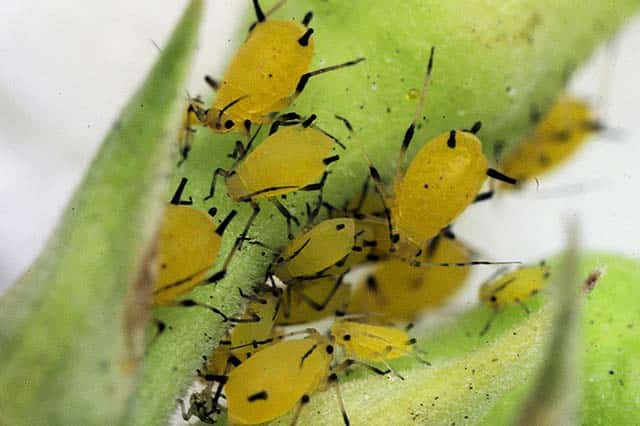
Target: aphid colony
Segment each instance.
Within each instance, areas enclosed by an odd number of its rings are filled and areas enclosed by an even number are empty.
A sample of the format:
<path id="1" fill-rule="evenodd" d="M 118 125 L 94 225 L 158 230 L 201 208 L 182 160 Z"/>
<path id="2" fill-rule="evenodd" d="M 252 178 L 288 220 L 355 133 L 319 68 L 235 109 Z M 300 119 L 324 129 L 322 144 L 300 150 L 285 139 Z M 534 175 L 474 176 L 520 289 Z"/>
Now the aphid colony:
<path id="1" fill-rule="evenodd" d="M 259 424 L 293 411 L 293 424 L 314 391 L 334 387 L 345 424 L 350 420 L 340 395 L 339 374 L 355 366 L 403 379 L 387 361 L 410 355 L 427 365 L 405 329 L 393 325 L 391 321 L 408 323 L 418 318 L 423 311 L 444 304 L 464 283 L 472 265 L 511 263 L 476 260 L 476 253 L 452 233 L 451 224 L 472 203 L 490 199 L 494 191 L 479 193 L 487 177 L 513 187 L 518 179 L 528 180 L 567 157 L 597 126 L 584 105 L 563 99 L 544 117 L 530 139 L 504 162 L 505 173 L 490 168 L 477 135 L 481 128 L 479 121 L 466 130 L 450 130 L 426 141 L 407 167 L 405 159 L 425 103 L 428 86 L 434 66 L 434 48 L 430 53 L 416 111 L 400 143 L 398 166 L 391 188 L 387 187 L 361 145 L 349 148 L 362 149 L 370 171 L 359 196 L 344 206 L 338 208 L 323 200 L 322 191 L 328 177 L 328 167 L 337 161 L 345 145 L 317 125 L 321 120 L 340 119 L 358 141 L 348 117 L 329 118 L 286 112 L 314 75 L 357 65 L 364 57 L 309 72 L 314 43 L 311 11 L 299 22 L 266 19 L 283 1 L 265 14 L 257 0 L 253 0 L 257 21 L 251 26 L 249 36 L 235 55 L 220 82 L 206 76 L 207 83 L 218 92 L 215 102 L 207 110 L 199 98 L 190 99 L 180 137 L 182 161 L 186 160 L 192 136 L 199 124 L 218 133 L 237 132 L 246 138 L 246 143 L 237 142 L 231 155 L 236 161 L 230 169 L 214 169 L 209 192 L 202 195 L 205 201 L 213 198 L 221 178 L 227 195 L 232 201 L 249 203 L 253 211 L 217 271 L 210 272 L 220 255 L 222 237 L 237 215 L 234 209 L 216 226 L 213 221 L 218 212 L 214 206 L 206 213 L 191 207 L 193 194 L 184 199 L 189 181 L 183 178 L 167 207 L 158 245 L 159 270 L 154 291 L 154 305 L 205 308 L 232 325 L 198 373 L 206 386 L 190 395 L 189 402 L 179 400 L 185 420 L 193 416 L 212 424 L 224 406 L 233 424 Z M 197 286 L 212 285 L 224 278 L 231 259 L 245 245 L 258 245 L 273 256 L 266 278 L 241 295 L 246 301 L 245 312 L 237 318 L 185 294 Z M 517 303 L 527 311 L 526 300 L 544 288 L 550 269 L 543 264 L 500 272 L 481 287 L 478 299 L 493 310 L 480 334 L 484 334 L 504 306 Z M 251 227 L 265 201 L 273 203 L 287 224 L 289 241 L 284 247 L 272 247 L 250 236 Z M 279 201 L 279 197 L 297 191 L 317 191 L 317 206 L 307 206 L 306 226 Z M 333 316 L 328 334 L 310 327 L 302 331 L 286 332 L 280 326 L 306 323 Z M 365 264 L 370 268 L 353 287 L 346 277 L 352 269 Z M 252 149 L 262 125 L 270 126 L 269 135 Z M 330 218 L 318 221 L 326 209 Z M 285 165 L 275 174 L 273 164 Z M 292 224 L 303 227 L 296 235 Z"/>

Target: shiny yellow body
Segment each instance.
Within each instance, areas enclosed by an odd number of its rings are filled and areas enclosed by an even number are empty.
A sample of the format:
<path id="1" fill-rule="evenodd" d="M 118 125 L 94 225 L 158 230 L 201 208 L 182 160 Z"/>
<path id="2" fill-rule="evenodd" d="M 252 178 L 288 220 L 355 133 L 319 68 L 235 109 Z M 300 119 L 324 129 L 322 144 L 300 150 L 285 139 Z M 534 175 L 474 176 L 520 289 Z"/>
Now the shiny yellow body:
<path id="1" fill-rule="evenodd" d="M 226 71 L 213 106 L 207 113 L 206 122 L 213 130 L 221 132 L 232 131 L 244 132 L 243 123 L 247 120 L 254 124 L 264 124 L 273 121 L 275 114 L 286 108 L 292 103 L 295 90 L 301 76 L 309 70 L 314 50 L 314 39 L 310 38 L 307 45 L 303 46 L 298 41 L 308 29 L 300 23 L 291 21 L 269 20 L 257 23 L 244 43 L 238 50 Z M 219 117 L 220 111 L 235 100 L 240 100 L 227 110 Z M 232 127 L 223 125 L 228 121 L 234 122 Z M 222 123 L 221 127 L 216 128 L 216 123 Z"/>
<path id="2" fill-rule="evenodd" d="M 333 266 L 352 252 L 356 236 L 356 221 L 350 217 L 324 220 L 307 232 L 298 236 L 288 244 L 281 254 L 282 262 L 276 264 L 273 270 L 276 276 L 286 283 L 296 278 L 310 276 Z"/>
<path id="3" fill-rule="evenodd" d="M 279 342 L 253 355 L 230 373 L 225 388 L 229 419 L 236 424 L 259 424 L 281 416 L 290 410 L 299 402 L 303 395 L 308 395 L 318 388 L 325 380 L 330 370 L 330 366 L 333 356 L 326 348 L 331 345 L 328 339 L 318 334 L 312 334 L 306 338 Z"/>
<path id="4" fill-rule="evenodd" d="M 376 325 L 346 320 L 340 320 L 333 323 L 331 329 L 331 333 L 337 344 L 341 345 L 347 352 L 362 361 L 379 362 L 408 355 L 412 352 L 412 341 L 406 332 L 400 328 Z"/>
<path id="5" fill-rule="evenodd" d="M 479 290 L 479 297 L 482 302 L 495 308 L 500 308 L 504 306 L 523 302 L 532 296 L 544 289 L 548 280 L 550 272 L 549 268 L 545 263 L 533 266 L 525 266 L 503 274 L 496 278 L 484 283 Z"/>
<path id="6" fill-rule="evenodd" d="M 226 179 L 227 191 L 230 197 L 236 201 L 241 200 L 267 198 L 293 192 L 307 185 L 318 182 L 327 166 L 323 160 L 331 156 L 334 141 L 322 132 L 312 127 L 304 127 L 300 124 L 291 126 L 282 126 L 274 133 L 268 137 L 245 158 L 237 167 L 234 174 Z"/>
<path id="7" fill-rule="evenodd" d="M 338 278 L 333 276 L 329 276 L 308 281 L 299 282 L 292 285 L 290 290 L 284 293 L 281 307 L 276 322 L 279 325 L 287 325 L 305 323 L 319 320 L 329 316 L 335 315 L 336 311 L 346 312 L 351 296 L 351 287 L 346 283 L 342 283 L 335 293 L 329 300 L 325 308 L 321 310 L 315 309 L 310 305 L 302 295 L 318 303 L 322 302 L 328 297 Z"/>
<path id="8" fill-rule="evenodd" d="M 170 204 L 166 207 L 164 219 L 160 231 L 158 243 L 158 261 L 159 269 L 155 283 L 153 305 L 166 305 L 195 286 L 205 277 L 209 269 L 215 261 L 220 249 L 221 238 L 216 232 L 216 226 L 210 216 L 203 212 L 192 207 L 175 205 Z M 179 285 L 172 285 L 183 280 Z"/>
<path id="9" fill-rule="evenodd" d="M 506 156 L 502 163 L 505 173 L 525 182 L 550 171 L 567 160 L 585 143 L 588 138 L 596 129 L 594 116 L 586 102 L 566 96 L 562 96 L 541 120 L 531 135 L 524 140 L 515 151 Z"/>
<path id="10" fill-rule="evenodd" d="M 348 310 L 353 313 L 374 313 L 382 315 L 385 319 L 397 321 L 412 321 L 421 313 L 427 309 L 436 307 L 444 303 L 458 291 L 464 283 L 470 272 L 470 267 L 444 266 L 427 266 L 415 267 L 398 259 L 389 259 L 376 263 L 374 271 L 359 284 L 354 293 Z M 441 238 L 432 255 L 424 254 L 417 260 L 436 263 L 445 262 L 451 263 L 471 261 L 471 253 L 462 243 L 455 239 Z"/>
<path id="11" fill-rule="evenodd" d="M 473 134 L 463 131 L 456 131 L 454 147 L 450 141 L 452 133 L 444 133 L 430 140 L 418 151 L 401 180 L 394 183 L 394 196 L 391 202 L 391 215 L 396 232 L 412 243 L 421 246 L 439 233 L 441 229 L 449 224 L 473 202 L 486 178 L 488 163 L 482 151 L 481 141 Z"/>

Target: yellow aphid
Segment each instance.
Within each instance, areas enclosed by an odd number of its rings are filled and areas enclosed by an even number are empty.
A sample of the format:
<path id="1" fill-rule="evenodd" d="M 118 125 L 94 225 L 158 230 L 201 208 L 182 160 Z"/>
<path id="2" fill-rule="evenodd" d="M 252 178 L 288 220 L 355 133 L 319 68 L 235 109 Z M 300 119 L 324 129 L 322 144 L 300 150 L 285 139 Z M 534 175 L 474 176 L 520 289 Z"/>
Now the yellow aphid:
<path id="1" fill-rule="evenodd" d="M 319 320 L 337 313 L 346 312 L 351 296 L 351 288 L 346 282 L 336 287 L 336 280 L 340 279 L 333 276 L 324 276 L 316 279 L 300 282 L 287 286 L 283 296 L 281 307 L 275 323 L 281 325 L 300 324 Z"/>
<path id="2" fill-rule="evenodd" d="M 362 361 L 382 362 L 411 354 L 413 349 L 412 346 L 415 342 L 408 335 L 405 331 L 399 328 L 369 324 L 359 322 L 344 320 L 335 321 L 331 328 L 331 334 L 335 338 L 336 344 L 342 345 L 347 352 Z"/>
<path id="3" fill-rule="evenodd" d="M 309 12 L 301 22 L 278 20 L 267 20 L 257 0 L 253 0 L 257 20 L 248 37 L 232 59 L 220 84 L 210 78 L 207 80 L 218 93 L 216 100 L 210 109 L 204 110 L 195 106 L 195 110 L 201 122 L 217 132 L 239 131 L 248 134 L 253 124 L 264 124 L 271 123 L 280 111 L 290 106 L 305 87 L 310 78 L 322 73 L 357 64 L 363 58 L 309 72 L 314 50 L 313 29 L 307 27 L 313 15 Z"/>
<path id="4" fill-rule="evenodd" d="M 524 302 L 529 298 L 544 289 L 550 274 L 550 269 L 544 262 L 538 265 L 521 267 L 509 272 L 504 273 L 484 283 L 479 290 L 479 297 L 482 302 L 495 308 L 499 308 L 513 304 L 520 304 Z"/>
<path id="5" fill-rule="evenodd" d="M 470 267 L 442 266 L 415 267 L 402 260 L 393 258 L 376 263 L 374 269 L 355 290 L 350 304 L 349 311 L 355 313 L 374 313 L 382 315 L 386 319 L 398 321 L 412 321 L 422 312 L 427 309 L 436 307 L 444 303 L 459 290 L 464 283 L 470 271 Z M 432 251 L 428 251 L 422 255 L 421 261 L 437 263 L 443 262 L 466 263 L 471 260 L 471 253 L 464 245 L 457 240 L 443 237 L 438 237 L 437 243 Z"/>
<path id="6" fill-rule="evenodd" d="M 229 420 L 237 424 L 259 424 L 276 418 L 286 413 L 319 387 L 327 377 L 333 357 L 333 347 L 328 339 L 318 334 L 313 334 L 306 338 L 279 342 L 259 352 L 230 372 L 225 388 Z"/>
<path id="7" fill-rule="evenodd" d="M 286 120 L 274 123 L 274 132 L 261 143 L 257 148 L 247 155 L 243 148 L 240 153 L 240 163 L 230 171 L 219 168 L 214 171 L 209 193 L 205 200 L 212 198 L 215 194 L 216 179 L 219 175 L 225 179 L 227 193 L 232 200 L 251 203 L 253 214 L 249 219 L 241 236 L 243 240 L 251 224 L 260 211 L 257 201 L 261 199 L 267 199 L 276 205 L 279 211 L 286 219 L 290 238 L 292 238 L 291 225 L 292 221 L 299 225 L 299 222 L 276 197 L 296 191 L 312 191 L 321 190 L 328 174 L 326 167 L 340 157 L 331 153 L 334 144 L 341 145 L 337 140 L 325 132 L 311 125 L 317 116 L 312 115 L 304 121 L 297 114 L 291 113 Z M 285 164 L 287 167 L 273 167 L 278 164 Z"/>
<path id="8" fill-rule="evenodd" d="M 337 391 L 339 403 L 345 425 L 350 423 L 340 395 L 337 372 L 343 371 L 355 364 L 361 365 L 379 374 L 389 374 L 391 370 L 381 370 L 364 362 L 375 361 L 383 362 L 406 355 L 413 355 L 412 346 L 414 342 L 404 331 L 391 327 L 364 324 L 353 321 L 337 321 L 333 327 L 331 340 L 312 329 L 305 331 L 307 337 L 295 340 L 280 341 L 257 353 L 234 369 L 228 376 L 225 387 L 229 419 L 235 424 L 257 424 L 277 418 L 298 405 L 293 421 L 295 425 L 301 409 L 310 399 L 309 395 L 320 387 L 334 386 Z M 354 355 L 357 359 L 347 358 L 335 366 L 334 344 L 342 346 L 347 354 Z"/>
<path id="9" fill-rule="evenodd" d="M 487 176 L 515 184 L 515 180 L 488 167 L 488 162 L 482 151 L 482 144 L 475 134 L 480 130 L 482 123 L 478 122 L 469 130 L 453 130 L 441 134 L 426 142 L 416 155 L 408 168 L 404 169 L 406 152 L 413 138 L 418 119 L 421 115 L 432 70 L 434 49 L 432 48 L 420 100 L 412 121 L 406 131 L 402 142 L 396 175 L 393 184 L 393 194 L 387 194 L 379 173 L 371 163 L 369 167 L 370 173 L 380 194 L 385 194 L 385 210 L 390 213 L 390 237 L 394 244 L 402 239 L 420 248 L 447 226 L 471 204 L 477 199 L 488 199 L 488 194 L 477 195 Z M 350 130 L 352 126 L 344 119 L 339 116 Z"/>
<path id="10" fill-rule="evenodd" d="M 332 149 L 335 145 L 335 140 L 323 132 L 307 124 L 303 123 L 279 128 L 276 132 L 267 137 L 259 146 L 246 156 L 242 162 L 226 178 L 227 193 L 235 201 L 257 200 L 263 198 L 269 198 L 293 192 L 318 181 L 330 163 L 337 160 L 338 156 L 332 154 Z M 285 165 L 287 167 L 273 167 L 278 164 Z"/>
<path id="11" fill-rule="evenodd" d="M 482 151 L 481 141 L 471 132 L 453 130 L 428 141 L 416 155 L 402 178 L 394 184 L 394 195 L 391 205 L 391 216 L 396 232 L 418 245 L 436 236 L 440 230 L 449 224 L 472 203 L 480 190 L 487 176 L 488 162 Z"/>
<path id="12" fill-rule="evenodd" d="M 155 305 L 163 305 L 173 301 L 199 283 L 206 275 L 208 270 L 213 264 L 220 250 L 221 236 L 216 231 L 216 226 L 211 217 L 204 212 L 188 206 L 171 204 L 166 207 L 165 214 L 160 230 L 158 245 L 158 258 L 159 270 L 155 285 L 153 301 Z"/>
<path id="13" fill-rule="evenodd" d="M 597 120 L 586 102 L 567 96 L 561 96 L 537 125 L 532 134 L 519 145 L 516 150 L 507 155 L 502 162 L 505 173 L 523 181 L 531 180 L 551 170 L 564 162 L 579 149 L 594 132 L 599 130 L 603 127 Z"/>
<path id="14" fill-rule="evenodd" d="M 354 247 L 360 247 L 355 250 L 362 250 L 358 243 L 360 235 L 355 220 L 350 218 L 337 218 L 322 221 L 307 232 L 299 235 L 288 244 L 274 264 L 272 271 L 276 276 L 286 283 L 296 279 L 313 276 L 330 268 L 344 260 L 354 251 Z"/>

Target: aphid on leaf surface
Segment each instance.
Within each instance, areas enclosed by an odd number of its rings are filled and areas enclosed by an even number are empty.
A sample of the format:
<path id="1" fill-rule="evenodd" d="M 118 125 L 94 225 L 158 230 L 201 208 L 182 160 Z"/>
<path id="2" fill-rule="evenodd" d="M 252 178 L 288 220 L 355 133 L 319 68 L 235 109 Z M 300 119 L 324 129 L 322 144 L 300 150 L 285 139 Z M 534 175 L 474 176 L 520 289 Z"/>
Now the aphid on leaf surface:
<path id="1" fill-rule="evenodd" d="M 240 153 L 239 163 L 230 170 L 219 168 L 214 171 L 209 193 L 204 200 L 212 198 L 215 194 L 215 190 L 217 177 L 222 177 L 225 181 L 227 193 L 234 201 L 247 202 L 251 204 L 253 212 L 242 235 L 245 237 L 248 228 L 260 211 L 258 200 L 267 199 L 272 202 L 286 219 L 291 239 L 291 221 L 299 225 L 299 222 L 276 197 L 296 191 L 312 191 L 321 190 L 328 174 L 326 170 L 329 165 L 339 159 L 339 155 L 333 154 L 332 149 L 337 145 L 343 147 L 338 140 L 320 129 L 312 125 L 317 116 L 313 115 L 304 120 L 296 114 L 290 113 L 281 121 L 276 121 L 272 127 L 272 132 L 258 147 L 247 155 L 245 150 Z M 287 167 L 273 167 L 282 163 Z"/>
<path id="2" fill-rule="evenodd" d="M 278 20 L 267 20 L 267 15 L 262 11 L 258 0 L 253 0 L 257 21 L 250 29 L 250 33 L 247 39 L 240 47 L 231 61 L 220 83 L 208 76 L 204 79 L 218 93 L 215 102 L 209 109 L 203 109 L 199 103 L 193 101 L 188 108 L 194 112 L 202 124 L 219 133 L 238 131 L 248 136 L 254 124 L 260 125 L 272 123 L 281 111 L 290 106 L 305 88 L 310 78 L 328 72 L 355 65 L 365 59 L 360 58 L 343 63 L 309 71 L 313 57 L 314 48 L 313 29 L 307 27 L 314 15 L 309 11 L 301 22 Z M 280 2 L 274 9 L 280 6 L 284 2 Z"/>
<path id="3" fill-rule="evenodd" d="M 565 162 L 581 148 L 592 134 L 603 129 L 602 123 L 598 121 L 587 103 L 579 99 L 568 96 L 561 96 L 546 114 L 541 119 L 531 134 L 512 152 L 507 155 L 501 163 L 505 173 L 518 179 L 519 182 L 524 183 L 550 171 Z"/>
<path id="4" fill-rule="evenodd" d="M 511 271 L 498 271 L 495 276 L 486 281 L 479 289 L 479 298 L 481 302 L 493 308 L 494 312 L 483 329 L 480 334 L 484 335 L 489 329 L 498 312 L 506 306 L 517 304 L 521 306 L 525 312 L 529 313 L 529 310 L 525 303 L 527 299 L 537 294 L 546 287 L 550 274 L 550 267 L 543 261 L 536 265 L 520 267 Z"/>
<path id="5" fill-rule="evenodd" d="M 512 184 L 516 184 L 516 180 L 488 167 L 488 162 L 482 151 L 482 144 L 475 134 L 481 129 L 481 123 L 477 122 L 470 130 L 453 130 L 443 133 L 428 141 L 417 153 L 406 170 L 404 165 L 406 153 L 413 138 L 418 119 L 421 115 L 433 66 L 434 49 L 432 47 L 419 103 L 411 123 L 405 133 L 401 147 L 396 174 L 393 184 L 393 194 L 388 193 L 377 169 L 369 162 L 369 171 L 378 191 L 383 197 L 388 222 L 390 237 L 395 247 L 398 242 L 407 242 L 420 248 L 447 226 L 473 202 L 491 198 L 492 192 L 478 194 L 487 176 Z M 337 116 L 351 131 L 353 126 L 344 118 Z"/>
<path id="6" fill-rule="evenodd" d="M 365 362 L 369 361 L 381 362 L 407 355 L 412 355 L 424 362 L 413 350 L 412 346 L 415 342 L 405 331 L 391 327 L 367 324 L 349 320 L 338 320 L 332 327 L 332 335 L 329 339 L 311 328 L 302 332 L 307 336 L 301 339 L 280 341 L 254 355 L 231 371 L 224 380 L 229 419 L 236 424 L 257 424 L 277 418 L 297 406 L 292 423 L 295 424 L 303 406 L 309 402 L 311 392 L 332 385 L 336 390 L 344 422 L 348 425 L 349 421 L 340 393 L 337 373 L 345 370 L 354 365 L 360 365 L 382 375 L 390 374 L 392 369 L 382 370 Z M 335 345 L 342 346 L 347 354 L 356 358 L 348 358 L 335 365 Z M 281 339 L 300 332 L 282 336 Z"/>
<path id="7" fill-rule="evenodd" d="M 153 301 L 155 305 L 165 305 L 172 302 L 178 297 L 200 283 L 206 276 L 208 271 L 214 263 L 219 254 L 222 236 L 231 219 L 236 215 L 234 210 L 217 228 L 210 216 L 206 213 L 189 206 L 170 204 L 166 206 L 165 215 L 160 230 L 158 245 L 158 256 L 159 270 L 155 284 Z"/>
<path id="8" fill-rule="evenodd" d="M 380 314 L 383 318 L 394 321 L 412 321 L 426 309 L 434 308 L 444 303 L 458 291 L 464 283 L 470 271 L 470 266 L 462 267 L 434 266 L 422 268 L 415 267 L 395 257 L 376 263 L 373 269 L 356 288 L 349 306 L 349 313 L 371 313 Z M 469 263 L 473 254 L 462 242 L 447 235 L 441 234 L 430 243 L 428 248 L 421 256 L 421 260 L 434 263 L 447 262 Z"/>

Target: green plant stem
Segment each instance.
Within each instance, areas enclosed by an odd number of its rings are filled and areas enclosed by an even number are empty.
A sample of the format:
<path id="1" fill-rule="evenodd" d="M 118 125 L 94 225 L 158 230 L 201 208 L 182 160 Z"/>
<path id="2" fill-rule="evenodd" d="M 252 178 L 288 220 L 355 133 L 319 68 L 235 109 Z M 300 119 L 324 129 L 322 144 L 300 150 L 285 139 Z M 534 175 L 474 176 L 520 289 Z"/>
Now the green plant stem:
<path id="1" fill-rule="evenodd" d="M 202 9 L 202 0 L 193 0 L 148 77 L 114 123 L 87 173 L 68 206 L 60 224 L 41 255 L 25 274 L 0 300 L 0 425 L 114 425 L 119 423 L 137 382 L 137 369 L 143 346 L 143 331 L 149 316 L 148 308 L 153 275 L 150 261 L 153 257 L 155 236 L 162 214 L 178 123 L 176 119 L 193 50 Z"/>

